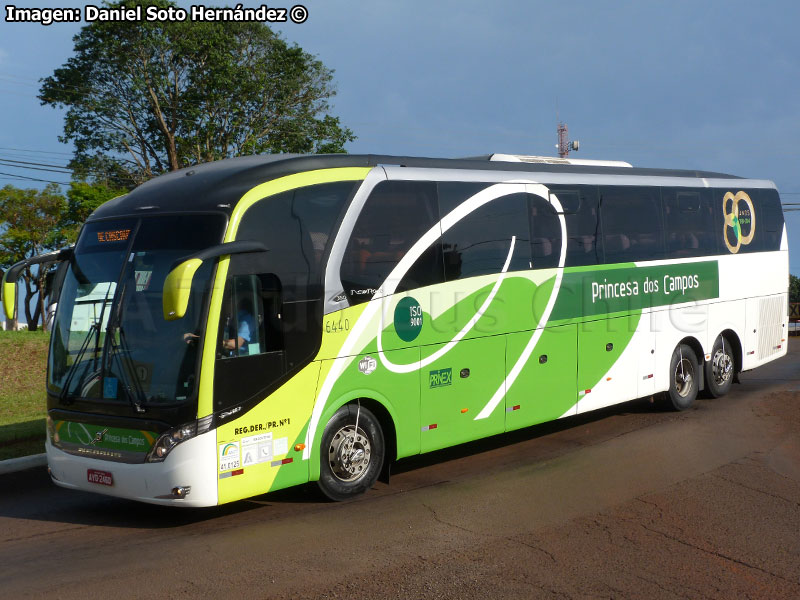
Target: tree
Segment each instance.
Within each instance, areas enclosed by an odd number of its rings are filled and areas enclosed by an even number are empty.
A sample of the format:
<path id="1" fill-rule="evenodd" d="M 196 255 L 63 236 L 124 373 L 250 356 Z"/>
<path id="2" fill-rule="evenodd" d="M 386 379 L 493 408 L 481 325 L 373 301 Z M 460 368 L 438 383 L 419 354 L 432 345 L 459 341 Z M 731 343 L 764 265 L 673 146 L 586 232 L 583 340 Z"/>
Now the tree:
<path id="1" fill-rule="evenodd" d="M 9 185 L 0 190 L 0 277 L 5 269 L 19 261 L 44 252 L 54 250 L 76 241 L 80 228 L 92 212 L 106 201 L 125 192 L 102 183 L 90 183 L 83 181 L 73 181 L 65 197 L 60 193 L 57 185 L 53 184 L 41 191 L 19 189 Z M 40 319 L 45 313 L 45 297 L 50 290 L 52 270 L 48 265 L 23 270 L 22 280 L 25 287 L 25 313 L 30 331 L 36 330 Z M 31 314 L 30 303 L 37 296 L 35 308 Z M 15 326 L 16 319 L 7 326 Z"/>
<path id="2" fill-rule="evenodd" d="M 353 133 L 329 113 L 329 100 L 336 94 L 332 82 L 333 71 L 295 44 L 291 45 L 262 23 L 228 22 L 94 22 L 82 28 L 74 39 L 74 55 L 42 83 L 39 98 L 43 104 L 67 109 L 61 142 L 74 142 L 76 152 L 70 165 L 78 174 L 105 177 L 128 188 L 161 173 L 195 164 L 245 154 L 287 152 L 344 152 L 344 144 L 355 139 Z M 172 0 L 150 0 L 142 5 L 177 6 Z M 123 3 L 115 2 L 107 6 L 116 7 Z"/>
<path id="3" fill-rule="evenodd" d="M 125 189 L 119 189 L 105 183 L 91 183 L 84 181 L 73 181 L 66 193 L 67 199 L 65 207 L 58 224 L 61 236 L 65 243 L 74 243 L 77 239 L 80 228 L 94 210 L 107 201 L 125 193 Z"/>
<path id="4" fill-rule="evenodd" d="M 59 192 L 58 184 L 50 184 L 43 190 L 21 189 L 8 185 L 0 190 L 0 222 L 5 223 L 5 229 L 0 236 L 0 267 L 6 268 L 19 261 L 64 244 L 64 236 L 60 226 L 66 206 L 66 200 Z M 30 267 L 23 270 L 22 277 L 25 289 L 24 309 L 29 330 L 35 331 L 40 318 L 44 313 L 44 298 L 40 291 L 44 289 L 46 269 L 36 267 L 35 272 Z M 31 314 L 31 301 L 38 292 L 39 296 L 33 314 Z"/>
<path id="5" fill-rule="evenodd" d="M 789 303 L 800 303 L 800 278 L 790 274 L 789 277 Z"/>

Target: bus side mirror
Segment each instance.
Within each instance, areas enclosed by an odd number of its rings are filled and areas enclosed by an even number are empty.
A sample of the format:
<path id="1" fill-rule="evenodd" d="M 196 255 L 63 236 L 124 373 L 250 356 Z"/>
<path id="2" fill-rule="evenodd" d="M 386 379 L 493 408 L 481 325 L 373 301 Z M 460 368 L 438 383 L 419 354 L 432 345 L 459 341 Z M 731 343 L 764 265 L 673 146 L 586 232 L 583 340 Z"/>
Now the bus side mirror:
<path id="1" fill-rule="evenodd" d="M 185 315 L 188 305 L 193 276 L 202 263 L 200 259 L 195 258 L 184 261 L 170 271 L 165 280 L 164 284 L 162 304 L 164 319 L 168 321 L 180 319 Z"/>
<path id="2" fill-rule="evenodd" d="M 2 301 L 6 318 L 12 321 L 15 312 L 17 296 L 17 280 L 25 268 L 37 264 L 46 266 L 50 264 L 67 260 L 70 258 L 73 252 L 73 246 L 63 249 L 32 257 L 18 262 L 9 268 L 3 276 L 2 283 Z"/>
<path id="3" fill-rule="evenodd" d="M 7 281 L 8 272 L 3 276 L 2 283 L 2 299 L 5 316 L 8 321 L 12 320 L 14 316 L 16 304 L 17 289 L 16 282 L 11 282 Z"/>
<path id="4" fill-rule="evenodd" d="M 164 319 L 168 321 L 177 320 L 184 317 L 187 309 L 194 275 L 204 260 L 229 255 L 253 252 L 265 252 L 269 249 L 260 242 L 250 241 L 235 241 L 214 246 L 192 255 L 176 261 L 164 281 L 162 300 L 162 307 Z"/>

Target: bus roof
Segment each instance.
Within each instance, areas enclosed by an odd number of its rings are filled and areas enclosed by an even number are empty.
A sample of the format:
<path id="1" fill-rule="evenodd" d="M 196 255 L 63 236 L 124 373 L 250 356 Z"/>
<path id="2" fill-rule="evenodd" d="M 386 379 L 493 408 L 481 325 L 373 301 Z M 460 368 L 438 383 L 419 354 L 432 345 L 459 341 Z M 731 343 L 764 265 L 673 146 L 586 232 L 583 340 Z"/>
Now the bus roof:
<path id="1" fill-rule="evenodd" d="M 736 176 L 706 171 L 641 168 L 618 166 L 535 163 L 492 160 L 492 155 L 453 159 L 364 154 L 297 155 L 280 154 L 239 157 L 195 166 L 162 175 L 141 185 L 129 193 L 105 203 L 90 216 L 91 220 L 128 215 L 183 212 L 219 212 L 229 215 L 239 198 L 255 186 L 278 177 L 311 170 L 344 167 L 371 167 L 380 165 L 425 168 L 520 172 L 531 173 L 563 173 L 658 177 L 740 179 Z"/>

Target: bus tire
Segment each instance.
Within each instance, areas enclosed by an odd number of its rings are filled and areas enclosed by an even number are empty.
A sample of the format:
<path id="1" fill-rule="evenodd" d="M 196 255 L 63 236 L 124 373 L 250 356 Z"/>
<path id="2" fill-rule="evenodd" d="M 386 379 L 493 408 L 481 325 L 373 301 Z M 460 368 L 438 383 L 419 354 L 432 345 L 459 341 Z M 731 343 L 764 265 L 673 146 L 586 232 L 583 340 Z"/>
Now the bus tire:
<path id="1" fill-rule="evenodd" d="M 334 501 L 344 501 L 364 493 L 374 485 L 382 469 L 385 452 L 384 438 L 379 422 L 372 412 L 365 407 L 354 404 L 349 404 L 340 408 L 329 421 L 323 433 L 320 448 L 320 475 L 318 486 L 325 496 Z M 356 420 L 359 426 L 356 432 Z"/>
<path id="2" fill-rule="evenodd" d="M 679 411 L 686 410 L 692 405 L 698 394 L 699 368 L 697 357 L 690 346 L 680 343 L 675 349 L 670 362 L 668 398 L 672 407 Z"/>
<path id="3" fill-rule="evenodd" d="M 723 396 L 730 390 L 733 382 L 735 371 L 735 364 L 733 354 L 733 347 L 729 340 L 721 334 L 716 340 L 711 352 L 711 359 L 705 364 L 705 374 L 706 388 L 710 397 L 717 398 Z"/>

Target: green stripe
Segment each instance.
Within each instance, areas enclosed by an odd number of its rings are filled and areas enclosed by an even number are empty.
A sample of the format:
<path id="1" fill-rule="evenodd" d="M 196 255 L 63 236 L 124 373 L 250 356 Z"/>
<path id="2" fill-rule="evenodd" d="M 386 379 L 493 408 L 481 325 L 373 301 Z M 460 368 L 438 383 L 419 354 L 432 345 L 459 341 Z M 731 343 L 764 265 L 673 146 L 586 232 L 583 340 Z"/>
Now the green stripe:
<path id="1" fill-rule="evenodd" d="M 649 267 L 603 268 L 592 271 L 570 272 L 565 273 L 557 301 L 551 316 L 550 322 L 566 319 L 633 312 L 648 308 L 719 298 L 719 277 L 717 260 L 700 262 L 663 265 Z"/>

